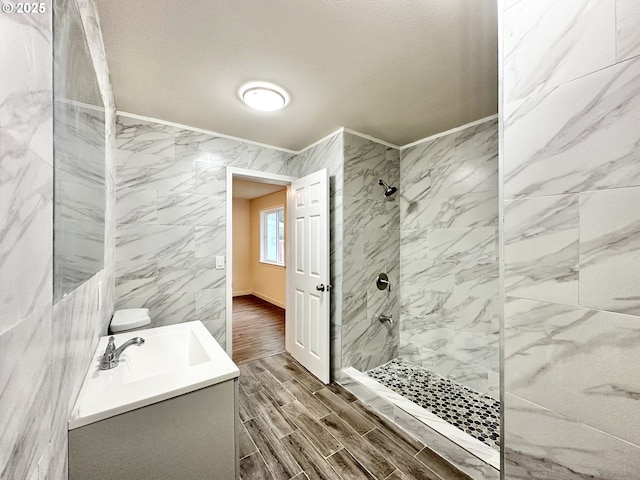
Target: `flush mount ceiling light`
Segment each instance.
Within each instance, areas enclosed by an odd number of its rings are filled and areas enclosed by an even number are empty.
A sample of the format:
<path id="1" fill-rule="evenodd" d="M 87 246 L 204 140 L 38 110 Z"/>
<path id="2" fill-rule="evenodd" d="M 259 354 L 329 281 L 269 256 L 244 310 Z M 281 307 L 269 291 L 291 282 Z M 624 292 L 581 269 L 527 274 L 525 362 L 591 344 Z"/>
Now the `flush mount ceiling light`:
<path id="1" fill-rule="evenodd" d="M 289 100 L 288 94 L 281 88 L 275 85 L 263 82 L 255 82 L 244 85 L 239 91 L 240 99 L 247 105 L 252 108 L 260 111 L 269 112 L 280 110 L 286 106 Z"/>

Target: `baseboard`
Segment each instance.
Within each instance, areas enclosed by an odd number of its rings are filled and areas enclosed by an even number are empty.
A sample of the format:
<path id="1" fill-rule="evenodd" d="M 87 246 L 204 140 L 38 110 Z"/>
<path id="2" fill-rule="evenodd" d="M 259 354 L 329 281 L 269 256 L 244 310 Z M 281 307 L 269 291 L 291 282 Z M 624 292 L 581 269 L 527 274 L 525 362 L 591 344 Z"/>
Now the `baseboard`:
<path id="1" fill-rule="evenodd" d="M 253 291 L 249 293 L 265 301 L 284 309 L 286 308 L 286 304 L 284 304 L 281 302 L 268 296 L 262 294 L 258 292 Z"/>
<path id="2" fill-rule="evenodd" d="M 232 295 L 232 297 L 242 296 L 254 294 L 253 293 L 251 290 L 245 290 L 243 291 L 233 292 Z"/>

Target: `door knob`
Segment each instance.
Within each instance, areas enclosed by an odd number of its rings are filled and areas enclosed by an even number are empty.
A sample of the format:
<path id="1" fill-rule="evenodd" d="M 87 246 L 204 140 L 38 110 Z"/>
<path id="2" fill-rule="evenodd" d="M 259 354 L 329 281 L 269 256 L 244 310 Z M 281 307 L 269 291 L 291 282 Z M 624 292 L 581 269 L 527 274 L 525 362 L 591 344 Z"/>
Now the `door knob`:
<path id="1" fill-rule="evenodd" d="M 323 284 L 319 284 L 321 285 L 317 285 L 316 288 L 317 291 L 325 291 L 325 285 Z"/>

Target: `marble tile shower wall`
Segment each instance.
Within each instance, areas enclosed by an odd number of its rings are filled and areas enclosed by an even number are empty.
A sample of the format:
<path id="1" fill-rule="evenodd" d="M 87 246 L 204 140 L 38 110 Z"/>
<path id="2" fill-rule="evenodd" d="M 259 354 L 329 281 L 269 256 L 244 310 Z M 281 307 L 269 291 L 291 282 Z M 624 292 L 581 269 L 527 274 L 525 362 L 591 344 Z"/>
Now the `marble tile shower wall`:
<path id="1" fill-rule="evenodd" d="M 398 150 L 346 132 L 344 136 L 343 250 L 343 307 L 342 330 L 342 358 L 344 367 L 350 366 L 362 371 L 378 366 L 398 356 L 398 331 L 400 279 L 400 228 L 399 217 L 400 193 L 387 198 L 377 180 L 383 179 L 392 186 L 398 186 L 400 179 L 400 155 Z M 391 284 L 391 290 L 379 291 L 374 283 L 378 273 L 387 273 Z M 395 321 L 393 325 L 379 322 L 379 314 L 392 314 Z"/>
<path id="2" fill-rule="evenodd" d="M 82 21 L 87 37 L 107 110 L 106 117 L 107 152 L 106 157 L 107 186 L 105 240 L 105 269 L 52 307 L 53 216 L 52 60 L 52 1 L 45 0 L 46 14 L 28 16 L 7 13 L 0 16 L 1 47 L 0 74 L 0 235 L 0 409 L 0 479 L 66 479 L 67 435 L 68 414 L 77 394 L 99 334 L 103 331 L 112 310 L 113 258 L 115 225 L 111 213 L 115 204 L 113 169 L 109 161 L 109 138 L 113 138 L 113 103 L 94 0 L 68 1 L 74 15 L 65 17 L 68 22 Z M 98 282 L 103 282 L 104 307 L 99 311 L 96 305 Z"/>
<path id="3" fill-rule="evenodd" d="M 475 390 L 499 398 L 499 295 L 497 251 L 498 235 L 498 129 L 496 119 L 402 150 L 400 162 L 400 354 L 404 358 Z"/>
<path id="4" fill-rule="evenodd" d="M 523 0 L 506 4 L 501 26 L 504 40 L 503 60 L 504 168 L 505 356 L 505 479 L 560 478 L 568 480 L 592 478 L 640 479 L 640 304 L 638 290 L 640 283 L 640 129 L 640 3 L 635 0 L 578 0 L 570 2 Z"/>
<path id="5" fill-rule="evenodd" d="M 343 240 L 344 154 L 344 141 L 343 134 L 339 132 L 296 155 L 290 162 L 289 175 L 296 177 L 302 177 L 327 167 L 330 179 L 330 263 L 331 277 L 330 282 L 332 286 L 330 303 L 331 335 L 331 371 L 334 378 L 338 376 L 343 364 L 342 351 L 343 293 L 343 281 L 344 261 Z"/>
<path id="6" fill-rule="evenodd" d="M 221 345 L 225 345 L 225 270 L 215 270 L 215 256 L 226 255 L 226 167 L 230 166 L 281 174 L 289 174 L 291 154 L 238 141 L 119 115 L 116 131 L 117 208 L 116 271 L 116 308 L 146 307 L 150 309 L 153 327 L 196 320 L 201 320 Z"/>

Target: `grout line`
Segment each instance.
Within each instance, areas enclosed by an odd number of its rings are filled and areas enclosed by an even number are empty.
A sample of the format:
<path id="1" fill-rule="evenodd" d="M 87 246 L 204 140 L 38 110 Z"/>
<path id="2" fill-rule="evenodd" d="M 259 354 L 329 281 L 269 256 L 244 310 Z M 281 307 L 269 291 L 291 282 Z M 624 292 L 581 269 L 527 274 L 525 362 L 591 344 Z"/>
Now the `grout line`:
<path id="1" fill-rule="evenodd" d="M 423 465 L 430 471 L 439 479 L 446 480 L 445 478 L 440 475 L 427 464 L 417 457 L 418 454 L 428 447 L 425 446 L 422 450 L 415 455 L 414 456 L 415 460 L 419 462 L 419 463 Z M 446 463 L 448 463 L 455 469 L 462 471 L 449 462 Z M 434 453 L 433 450 L 429 450 Z"/>
<path id="2" fill-rule="evenodd" d="M 401 475 L 404 476 L 404 475 L 397 467 L 396 470 L 395 470 L 384 479 L 387 480 L 392 477 L 396 473 Z"/>
<path id="3" fill-rule="evenodd" d="M 377 429 L 378 427 L 374 425 L 373 428 L 370 429 L 361 435 L 361 437 L 363 437 L 372 432 L 372 431 Z"/>
<path id="4" fill-rule="evenodd" d="M 259 453 L 259 450 L 256 446 L 256 450 L 253 452 L 244 456 L 239 458 L 239 462 L 240 461 L 249 457 L 252 455 Z"/>
<path id="5" fill-rule="evenodd" d="M 360 466 L 374 478 L 376 478 L 376 477 L 356 456 L 345 447 L 345 449 Z M 367 443 L 369 443 L 370 447 L 374 449 L 375 451 L 380 452 L 377 449 L 367 441 Z M 397 471 L 398 467 L 393 464 L 390 461 L 389 464 L 394 466 Z"/>
<path id="6" fill-rule="evenodd" d="M 325 458 L 325 460 L 329 466 L 336 474 L 339 479 L 346 480 L 351 480 L 349 479 L 345 479 L 333 466 L 328 460 L 331 457 L 335 455 L 339 452 L 345 450 L 343 451 L 347 451 L 345 447 L 343 446 L 342 448 Z"/>

